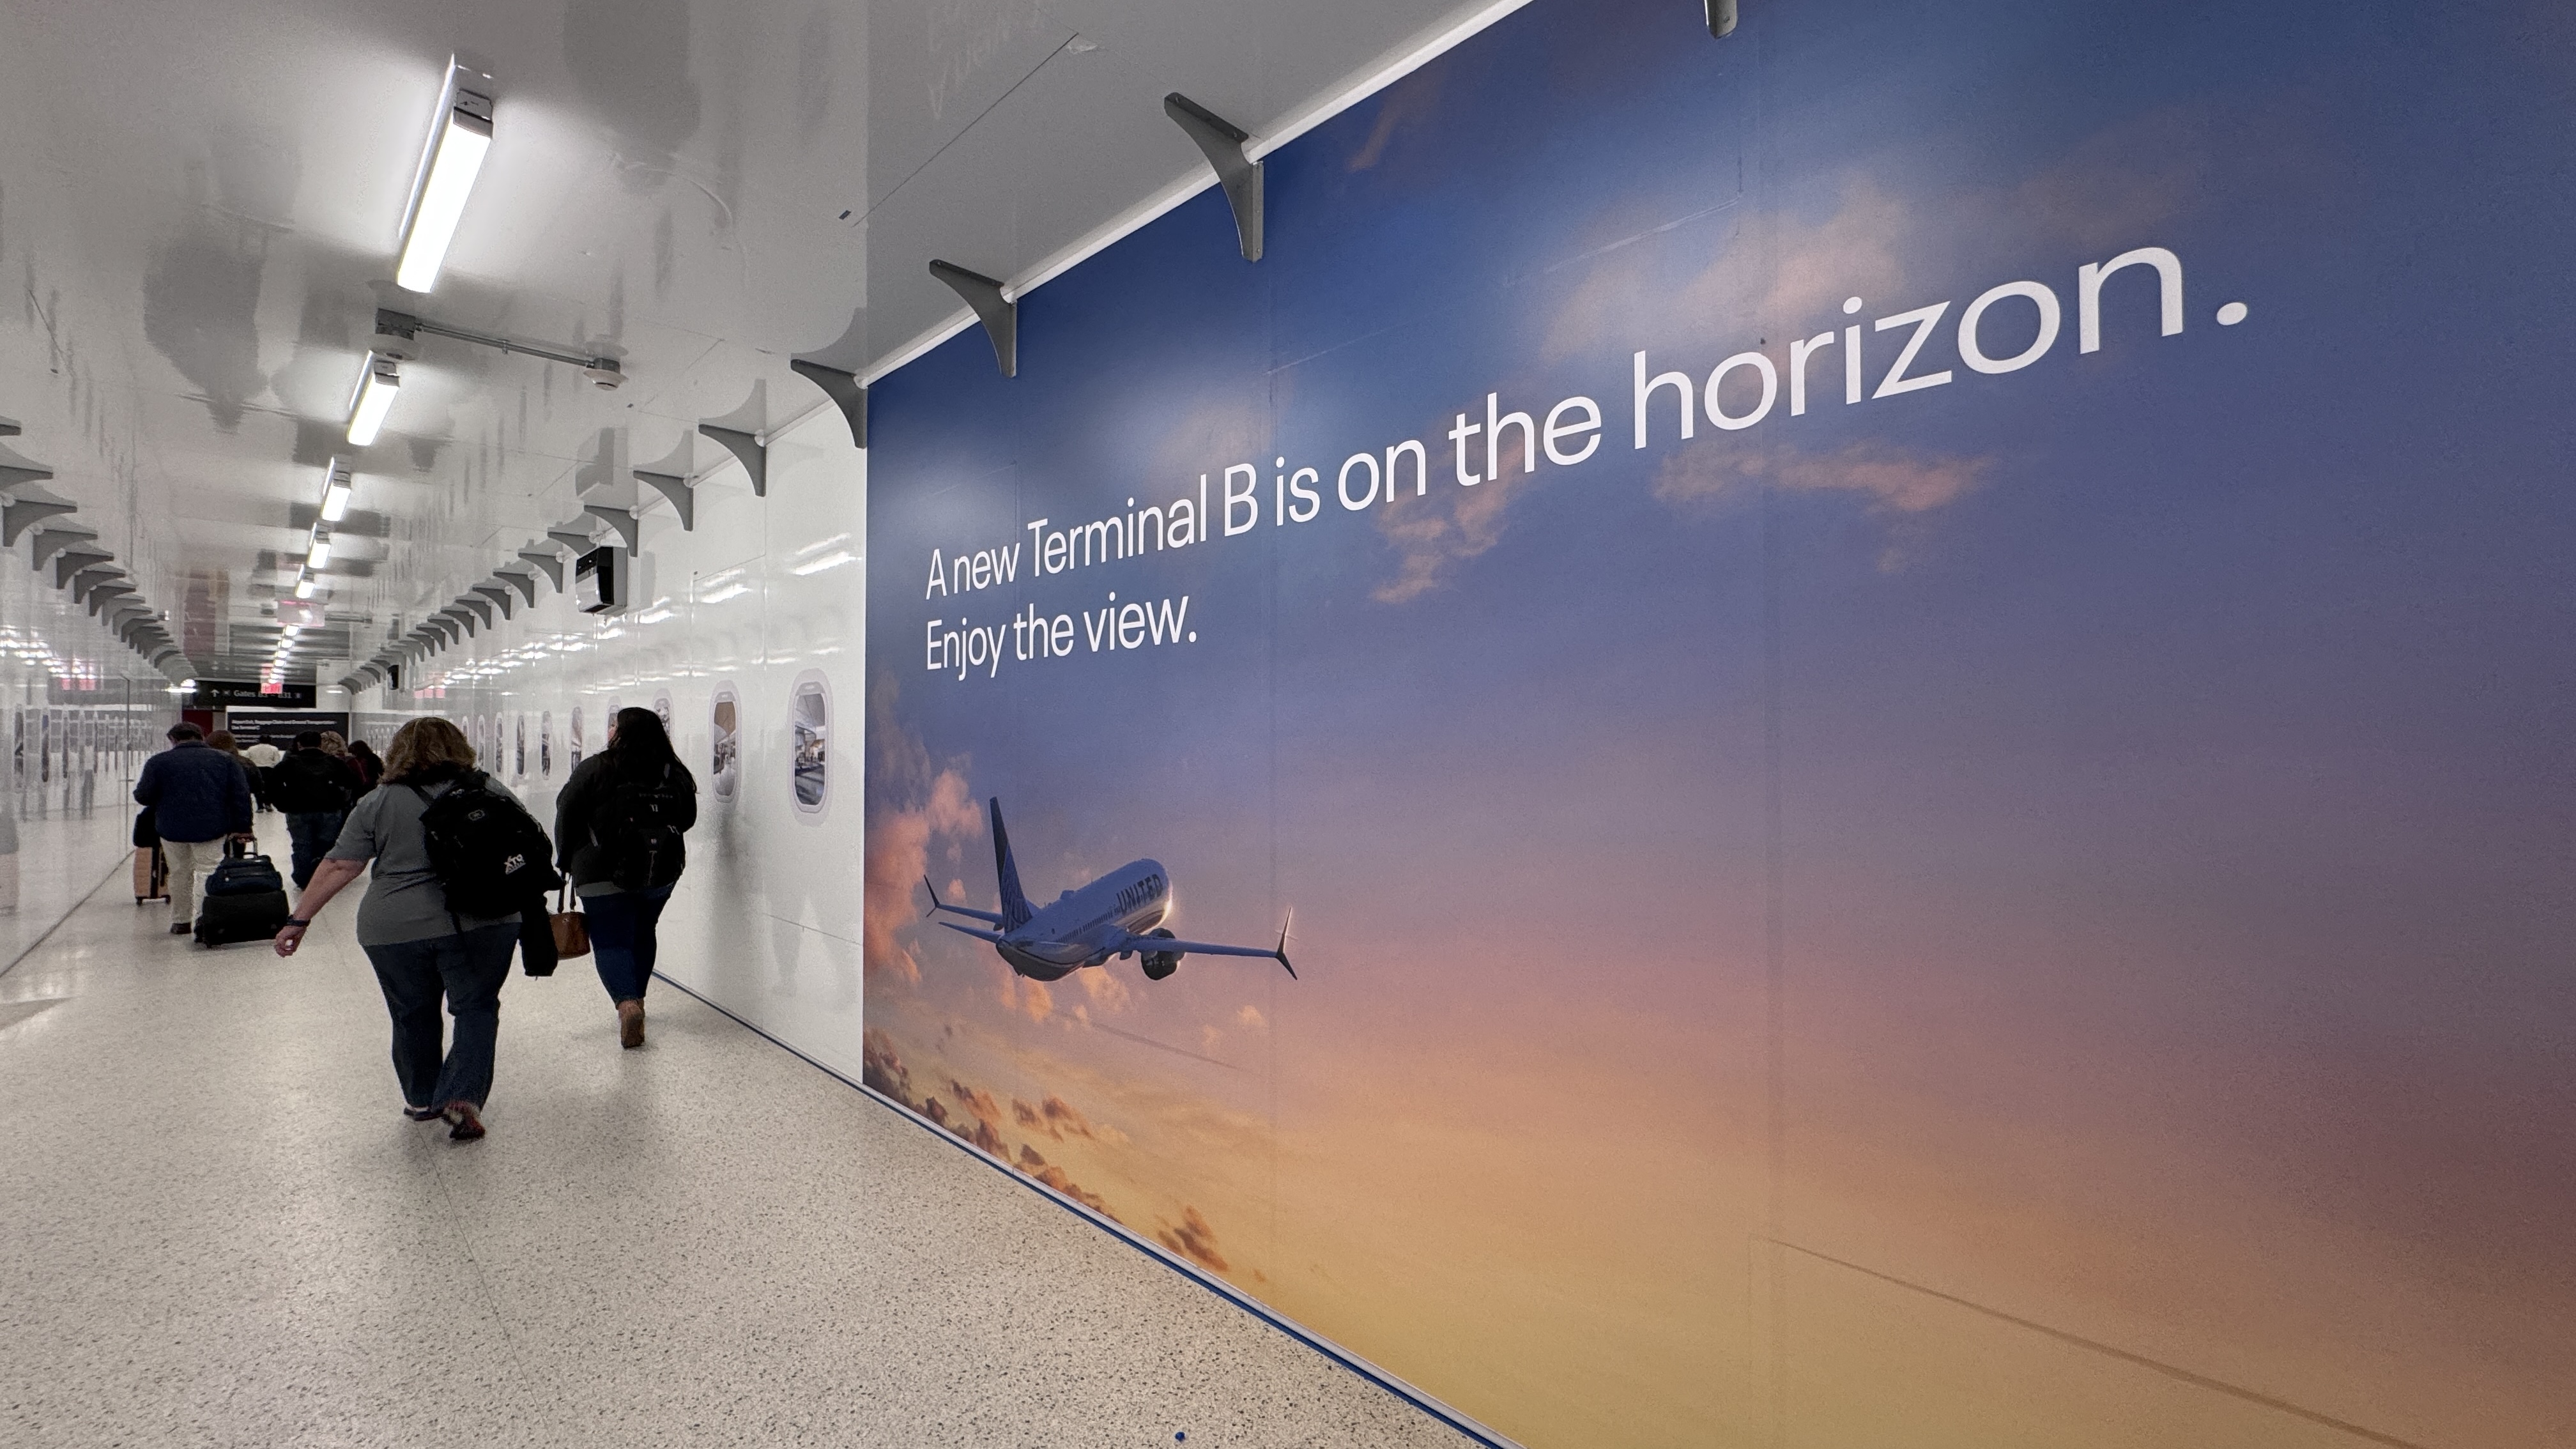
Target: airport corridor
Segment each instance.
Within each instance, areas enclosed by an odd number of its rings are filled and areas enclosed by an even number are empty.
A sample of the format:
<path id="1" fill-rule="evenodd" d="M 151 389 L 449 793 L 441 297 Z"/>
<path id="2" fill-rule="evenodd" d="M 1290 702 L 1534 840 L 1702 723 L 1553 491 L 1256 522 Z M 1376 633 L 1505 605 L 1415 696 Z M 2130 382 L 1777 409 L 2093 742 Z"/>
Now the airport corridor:
<path id="1" fill-rule="evenodd" d="M 9 1122 L 0 1180 L 0 1441 L 24 1449 L 112 1446 L 1172 1445 L 1450 1445 L 1455 1433 L 674 988 L 655 990 L 648 1047 L 624 1052 L 588 961 L 507 985 L 489 1138 L 464 1145 L 399 1116 L 382 1004 L 343 903 L 326 912 L 298 957 L 281 961 L 264 944 L 209 951 L 168 933 L 165 905 L 134 905 L 123 867 L 0 979 L 0 1096 Z M 281 817 L 267 815 L 264 848 L 285 861 Z"/>

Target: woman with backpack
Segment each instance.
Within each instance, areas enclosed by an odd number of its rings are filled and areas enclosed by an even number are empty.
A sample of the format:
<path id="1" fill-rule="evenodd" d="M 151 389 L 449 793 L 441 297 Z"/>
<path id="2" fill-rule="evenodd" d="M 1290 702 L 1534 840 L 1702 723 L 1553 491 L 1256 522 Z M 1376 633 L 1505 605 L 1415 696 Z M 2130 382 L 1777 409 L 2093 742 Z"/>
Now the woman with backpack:
<path id="1" fill-rule="evenodd" d="M 359 799 L 274 943 L 279 956 L 293 956 L 313 920 L 333 897 L 373 865 L 372 879 L 359 908 L 356 936 L 374 968 L 393 1023 L 392 1057 L 405 1100 L 405 1115 L 415 1121 L 447 1120 L 454 1140 L 474 1140 L 486 1134 L 481 1116 L 493 1075 L 499 995 L 522 931 L 517 903 L 554 885 L 543 830 L 503 786 L 475 769 L 476 756 L 459 728 L 442 718 L 422 717 L 403 725 L 387 750 L 385 786 Z M 453 1040 L 442 1057 L 441 997 L 454 1021 Z"/>
<path id="2" fill-rule="evenodd" d="M 575 767 L 559 796 L 555 837 L 561 865 L 582 901 L 597 970 L 618 1011 L 621 1046 L 630 1050 L 644 1045 L 644 999 L 657 957 L 657 922 L 686 864 L 682 834 L 696 823 L 695 779 L 674 752 L 661 718 L 651 708 L 631 707 L 614 713 L 606 749 Z"/>

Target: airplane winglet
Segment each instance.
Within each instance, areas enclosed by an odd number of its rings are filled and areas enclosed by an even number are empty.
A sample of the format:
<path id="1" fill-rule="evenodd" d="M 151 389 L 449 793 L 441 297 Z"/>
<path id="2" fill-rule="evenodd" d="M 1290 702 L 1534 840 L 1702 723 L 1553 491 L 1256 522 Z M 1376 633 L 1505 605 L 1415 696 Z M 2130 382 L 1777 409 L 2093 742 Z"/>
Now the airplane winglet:
<path id="1" fill-rule="evenodd" d="M 936 913 L 944 907 L 937 895 L 935 887 L 926 875 L 922 879 L 933 903 L 930 911 L 925 913 L 925 920 Z"/>
<path id="2" fill-rule="evenodd" d="M 1273 955 L 1293 979 L 1298 979 L 1285 949 L 1293 919 L 1293 908 L 1291 908 L 1284 921 L 1279 946 Z"/>

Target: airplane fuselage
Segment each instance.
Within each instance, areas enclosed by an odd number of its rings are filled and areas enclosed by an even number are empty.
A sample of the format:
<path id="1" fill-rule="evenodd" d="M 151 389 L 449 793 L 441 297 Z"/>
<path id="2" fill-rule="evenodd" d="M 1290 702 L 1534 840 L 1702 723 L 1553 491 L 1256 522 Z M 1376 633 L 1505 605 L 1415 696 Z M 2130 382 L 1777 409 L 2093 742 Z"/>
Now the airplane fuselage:
<path id="1" fill-rule="evenodd" d="M 1132 862 L 1038 909 L 1023 926 L 1004 932 L 995 947 L 1017 974 L 1041 981 L 1056 981 L 1083 967 L 1101 965 L 1133 937 L 1158 928 L 1171 910 L 1170 878 L 1159 863 L 1147 858 Z"/>

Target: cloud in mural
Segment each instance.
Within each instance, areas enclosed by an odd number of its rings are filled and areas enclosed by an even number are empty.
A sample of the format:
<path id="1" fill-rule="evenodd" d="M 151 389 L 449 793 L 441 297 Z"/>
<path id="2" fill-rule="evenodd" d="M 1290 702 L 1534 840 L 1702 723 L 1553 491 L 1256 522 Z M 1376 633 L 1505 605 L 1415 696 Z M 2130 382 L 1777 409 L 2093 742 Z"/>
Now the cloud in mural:
<path id="1" fill-rule="evenodd" d="M 1712 448 L 1687 450 L 1672 456 L 1658 474 L 1652 490 L 1658 499 L 1677 506 L 1715 502 L 1765 481 L 1790 492 L 1849 494 L 1864 501 L 1874 513 L 1917 515 L 1951 504 L 1975 487 L 1995 465 L 1992 458 L 1924 454 L 1873 441 L 1861 441 L 1821 455 L 1790 448 L 1738 453 Z"/>
<path id="2" fill-rule="evenodd" d="M 1166 1224 L 1156 1233 L 1156 1239 L 1169 1249 L 1208 1269 L 1218 1272 L 1229 1272 L 1230 1264 L 1218 1251 L 1216 1233 L 1196 1207 L 1184 1205 L 1182 1223 L 1177 1226 Z"/>
<path id="3" fill-rule="evenodd" d="M 954 843 L 980 838 L 984 824 L 963 771 L 963 761 L 935 768 L 926 748 L 903 727 L 894 710 L 897 688 L 890 675 L 881 675 L 871 694 L 870 741 L 873 763 L 890 793 L 915 803 L 881 813 L 868 827 L 864 864 L 863 958 L 865 969 L 917 983 L 921 976 L 918 958 L 897 938 L 898 927 L 913 919 L 917 884 L 926 877 L 933 844 L 943 840 Z"/>

